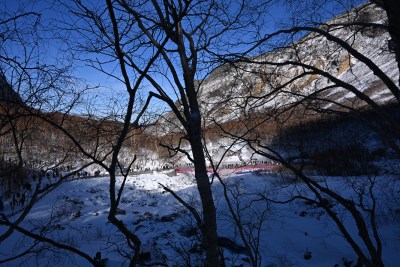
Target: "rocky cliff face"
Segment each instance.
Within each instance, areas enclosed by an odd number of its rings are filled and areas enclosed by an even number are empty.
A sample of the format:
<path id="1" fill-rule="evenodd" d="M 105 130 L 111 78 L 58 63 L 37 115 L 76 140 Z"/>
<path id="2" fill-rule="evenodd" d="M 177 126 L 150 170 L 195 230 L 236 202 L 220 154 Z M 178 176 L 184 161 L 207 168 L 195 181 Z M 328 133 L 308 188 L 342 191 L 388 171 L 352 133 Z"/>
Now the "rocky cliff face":
<path id="1" fill-rule="evenodd" d="M 204 117 L 208 120 L 213 119 L 223 122 L 239 118 L 244 114 L 257 113 L 262 113 L 267 110 L 284 108 L 295 102 L 306 97 L 314 99 L 313 105 L 317 105 L 321 109 L 342 109 L 344 105 L 350 107 L 361 107 L 366 104 L 357 98 L 354 93 L 339 86 L 335 79 L 347 83 L 379 104 L 391 102 L 395 98 L 381 81 L 367 65 L 358 59 L 346 49 L 333 40 L 329 40 L 321 34 L 312 31 L 293 44 L 251 59 L 247 62 L 232 64 L 226 64 L 216 69 L 202 83 L 200 89 L 200 98 L 204 113 Z M 339 16 L 317 28 L 343 41 L 352 49 L 369 59 L 395 82 L 399 75 L 394 54 L 387 48 L 390 37 L 384 28 L 387 22 L 385 12 L 374 5 L 368 3 Z M 374 23 L 382 26 L 364 27 L 366 23 Z"/>

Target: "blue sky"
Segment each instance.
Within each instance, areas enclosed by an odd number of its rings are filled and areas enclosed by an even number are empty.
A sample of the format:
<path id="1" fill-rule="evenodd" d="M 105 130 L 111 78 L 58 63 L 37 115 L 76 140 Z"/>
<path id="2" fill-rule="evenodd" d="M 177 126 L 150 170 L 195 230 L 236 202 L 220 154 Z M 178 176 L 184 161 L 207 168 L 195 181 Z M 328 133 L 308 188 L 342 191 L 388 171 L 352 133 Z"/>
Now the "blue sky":
<path id="1" fill-rule="evenodd" d="M 44 30 L 42 31 L 44 44 L 40 47 L 42 59 L 44 61 L 59 63 L 66 55 L 70 56 L 73 54 L 64 53 L 66 52 L 61 50 L 66 48 L 65 44 L 59 41 L 52 40 L 51 31 L 54 19 L 59 19 L 63 14 L 53 11 L 60 7 L 57 5 L 53 5 L 54 0 L 3 0 L 0 5 L 0 9 L 6 13 L 12 13 L 22 8 L 27 11 L 35 11 L 43 15 L 41 19 Z M 105 75 L 96 70 L 87 66 L 82 62 L 74 61 L 74 70 L 73 74 L 80 79 L 84 79 L 88 83 L 92 85 L 100 85 L 101 89 L 97 89 L 92 99 L 99 98 L 98 104 L 100 105 L 112 97 L 118 97 L 123 103 L 123 99 L 118 95 L 124 91 L 124 85 L 113 78 Z M 318 1 L 310 0 L 306 1 L 297 1 L 298 5 L 294 5 L 291 9 L 288 9 L 288 5 L 278 4 L 269 9 L 267 14 L 265 14 L 265 21 L 264 28 L 261 29 L 263 33 L 271 32 L 278 26 L 288 23 L 292 23 L 296 20 L 311 18 L 311 16 L 303 17 L 313 13 L 308 9 L 311 2 L 318 3 Z M 343 12 L 344 8 L 337 5 L 337 1 L 329 0 L 324 2 L 324 6 L 319 7 L 319 13 L 320 17 L 312 17 L 312 18 L 324 20 L 332 17 L 338 12 Z M 110 63 L 108 67 L 111 71 L 119 72 L 117 64 L 113 66 Z M 346 6 L 363 2 L 358 0 L 346 2 Z M 80 37 L 71 32 L 64 34 L 69 35 L 71 39 Z M 105 59 L 100 55 L 91 55 L 92 58 L 98 57 L 100 60 Z M 164 81 L 162 84 L 168 87 L 168 83 Z M 88 1 L 96 4 L 98 0 Z M 301 9 L 306 9 L 303 13 Z"/>

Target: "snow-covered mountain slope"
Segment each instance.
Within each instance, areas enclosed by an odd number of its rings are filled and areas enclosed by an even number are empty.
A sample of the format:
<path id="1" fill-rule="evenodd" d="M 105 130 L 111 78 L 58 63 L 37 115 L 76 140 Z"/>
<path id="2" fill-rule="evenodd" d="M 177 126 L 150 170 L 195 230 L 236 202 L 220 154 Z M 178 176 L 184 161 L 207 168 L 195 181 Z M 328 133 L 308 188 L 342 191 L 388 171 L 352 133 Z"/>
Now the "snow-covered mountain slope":
<path id="1" fill-rule="evenodd" d="M 286 42 L 277 46 L 274 39 L 261 44 L 260 51 L 263 47 L 272 51 L 250 58 L 233 57 L 234 61 L 224 64 L 212 71 L 207 78 L 199 82 L 199 101 L 201 105 L 207 139 L 206 141 L 209 151 L 216 151 L 227 146 L 233 141 L 222 138 L 220 134 L 208 134 L 218 127 L 213 122 L 223 123 L 223 128 L 233 134 L 241 134 L 248 129 L 252 129 L 251 133 L 268 142 L 276 137 L 284 127 L 291 126 L 297 123 L 321 119 L 321 114 L 363 108 L 369 105 L 354 94 L 359 92 L 378 105 L 394 102 L 395 97 L 385 84 L 365 62 L 369 62 L 374 65 L 396 85 L 399 77 L 399 72 L 394 53 L 389 50 L 388 45 L 390 37 L 386 30 L 387 19 L 384 11 L 371 3 L 367 3 L 338 16 L 315 28 L 299 28 L 281 36 Z M 157 130 L 149 128 L 148 134 L 155 133 L 168 139 L 167 134 L 173 133 L 177 136 L 184 136 L 184 131 L 172 114 L 167 114 L 160 122 Z M 246 154 L 239 144 L 239 149 L 232 148 L 249 162 L 252 152 Z M 292 34 L 304 34 L 295 42 L 289 43 Z M 190 146 L 183 141 L 183 147 L 190 154 Z M 211 153 L 214 160 L 218 158 L 217 153 Z M 176 146 L 180 141 L 177 139 L 172 143 Z M 178 164 L 185 163 L 182 159 Z M 251 128 L 260 122 L 256 128 Z"/>

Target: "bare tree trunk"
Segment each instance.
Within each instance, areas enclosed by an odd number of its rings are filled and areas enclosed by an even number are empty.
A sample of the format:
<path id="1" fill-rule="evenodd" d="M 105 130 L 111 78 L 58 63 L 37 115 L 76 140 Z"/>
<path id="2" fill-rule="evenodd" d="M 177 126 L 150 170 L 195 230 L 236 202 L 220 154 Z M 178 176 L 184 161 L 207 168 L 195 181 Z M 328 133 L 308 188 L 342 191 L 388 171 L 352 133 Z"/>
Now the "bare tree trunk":
<path id="1" fill-rule="evenodd" d="M 213 199 L 210 183 L 208 178 L 204 153 L 201 141 L 200 120 L 196 121 L 192 120 L 195 124 L 190 130 L 189 134 L 190 142 L 194 159 L 195 173 L 195 177 L 203 208 L 203 220 L 202 231 L 204 236 L 204 240 L 207 260 L 207 266 L 219 266 L 219 260 L 217 242 L 218 239 L 217 235 L 216 214 L 216 210 Z"/>

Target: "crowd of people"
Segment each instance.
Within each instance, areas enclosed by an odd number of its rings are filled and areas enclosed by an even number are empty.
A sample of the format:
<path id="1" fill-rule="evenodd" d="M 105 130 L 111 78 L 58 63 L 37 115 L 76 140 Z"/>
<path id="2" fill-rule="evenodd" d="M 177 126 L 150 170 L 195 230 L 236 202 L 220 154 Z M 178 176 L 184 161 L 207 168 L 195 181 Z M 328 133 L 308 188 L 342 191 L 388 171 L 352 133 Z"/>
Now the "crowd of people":
<path id="1" fill-rule="evenodd" d="M 28 199 L 31 195 L 32 186 L 31 183 L 27 182 L 21 185 L 17 185 L 11 190 L 6 191 L 3 196 L 0 197 L 0 212 L 3 212 L 5 208 L 5 203 L 9 202 L 10 210 L 13 211 L 19 207 L 23 208 Z"/>
<path id="2" fill-rule="evenodd" d="M 100 171 L 95 171 L 93 176 L 90 172 L 83 170 L 74 172 L 72 168 L 68 168 L 64 171 L 62 171 L 57 168 L 52 170 L 32 172 L 26 177 L 25 182 L 17 182 L 14 180 L 11 182 L 3 184 L 4 187 L 0 190 L 0 213 L 4 212 L 6 208 L 8 209 L 7 203 L 9 205 L 9 209 L 12 213 L 15 209 L 23 208 L 28 201 L 32 194 L 32 187 L 37 185 L 41 188 L 47 188 L 53 183 L 65 176 L 66 179 L 73 178 L 86 178 L 95 177 L 100 175 Z"/>

